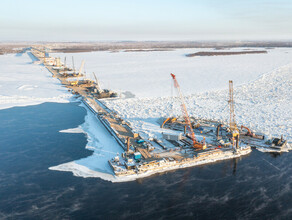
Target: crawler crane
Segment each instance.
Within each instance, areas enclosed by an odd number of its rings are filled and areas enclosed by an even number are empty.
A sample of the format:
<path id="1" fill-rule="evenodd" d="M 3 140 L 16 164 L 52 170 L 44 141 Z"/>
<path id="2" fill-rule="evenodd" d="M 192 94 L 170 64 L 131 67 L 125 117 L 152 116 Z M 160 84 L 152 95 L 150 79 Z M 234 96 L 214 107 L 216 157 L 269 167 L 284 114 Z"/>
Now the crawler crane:
<path id="1" fill-rule="evenodd" d="M 84 60 L 83 60 L 80 68 L 77 76 L 77 80 L 70 82 L 70 85 L 73 86 L 78 86 L 79 84 L 79 76 L 81 75 L 84 65 Z"/>
<path id="2" fill-rule="evenodd" d="M 195 136 L 192 126 L 187 110 L 185 103 L 184 98 L 181 92 L 180 87 L 176 79 L 176 77 L 175 75 L 171 73 L 171 77 L 172 77 L 174 82 L 174 86 L 177 90 L 178 96 L 180 100 L 181 104 L 181 108 L 185 121 L 185 122 L 187 126 L 190 137 L 193 143 L 193 147 L 199 150 L 202 149 L 206 149 L 206 145 L 207 144 L 198 142 Z"/>

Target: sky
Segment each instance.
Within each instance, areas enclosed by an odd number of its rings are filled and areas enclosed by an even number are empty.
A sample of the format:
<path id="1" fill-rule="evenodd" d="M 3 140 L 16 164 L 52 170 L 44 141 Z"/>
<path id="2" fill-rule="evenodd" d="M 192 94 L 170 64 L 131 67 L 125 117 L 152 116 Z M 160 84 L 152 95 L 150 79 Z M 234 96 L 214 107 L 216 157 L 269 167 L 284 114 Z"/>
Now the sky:
<path id="1" fill-rule="evenodd" d="M 292 0 L 0 0 L 0 41 L 98 41 L 141 40 L 255 40 L 292 40 Z"/>

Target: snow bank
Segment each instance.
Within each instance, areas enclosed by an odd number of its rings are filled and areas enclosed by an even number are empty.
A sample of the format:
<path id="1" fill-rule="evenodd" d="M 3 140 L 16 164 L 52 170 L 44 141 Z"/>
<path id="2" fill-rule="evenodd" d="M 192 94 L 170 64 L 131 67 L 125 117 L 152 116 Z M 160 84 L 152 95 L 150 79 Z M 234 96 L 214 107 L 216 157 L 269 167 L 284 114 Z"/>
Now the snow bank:
<path id="1" fill-rule="evenodd" d="M 50 170 L 67 171 L 72 172 L 76 176 L 85 177 L 98 177 L 110 181 L 116 181 L 112 170 L 108 163 L 108 161 L 117 155 L 122 153 L 124 151 L 122 149 L 111 135 L 91 111 L 89 111 L 85 105 L 81 104 L 87 111 L 87 115 L 85 117 L 85 122 L 79 128 L 75 129 L 71 129 L 59 132 L 83 132 L 87 134 L 87 138 L 88 142 L 85 148 L 93 151 L 92 155 L 88 157 L 49 168 Z"/>
<path id="2" fill-rule="evenodd" d="M 25 53 L 21 56 L 17 56 L 13 54 L 4 55 L 0 55 L 0 109 L 9 108 L 15 106 L 22 106 L 39 104 L 45 102 L 68 102 L 72 96 L 67 90 L 66 88 L 62 87 L 60 83 L 57 79 L 53 78 L 51 74 L 44 66 L 33 64 L 31 59 L 27 53 Z"/>

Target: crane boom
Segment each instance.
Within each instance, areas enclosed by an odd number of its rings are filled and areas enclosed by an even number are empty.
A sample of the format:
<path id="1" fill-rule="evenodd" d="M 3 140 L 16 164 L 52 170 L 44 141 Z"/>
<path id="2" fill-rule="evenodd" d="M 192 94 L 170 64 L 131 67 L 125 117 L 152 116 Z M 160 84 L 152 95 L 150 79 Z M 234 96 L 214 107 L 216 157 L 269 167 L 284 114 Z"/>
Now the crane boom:
<path id="1" fill-rule="evenodd" d="M 94 72 L 93 73 L 93 74 L 97 84 L 98 84 L 98 81 L 96 76 Z"/>
<path id="2" fill-rule="evenodd" d="M 174 87 L 177 89 L 178 95 L 180 99 L 181 104 L 181 108 L 185 121 L 186 124 L 193 143 L 193 147 L 196 148 L 203 149 L 203 145 L 199 143 L 198 143 L 193 130 L 192 126 L 187 110 L 185 103 L 184 98 L 181 92 L 180 87 L 176 79 L 176 77 L 175 75 L 171 73 L 171 77 L 173 78 L 174 83 Z"/>
<path id="3" fill-rule="evenodd" d="M 64 74 L 65 76 L 67 71 L 66 60 L 66 56 L 64 59 Z"/>
<path id="4" fill-rule="evenodd" d="M 101 88 L 98 80 L 94 72 L 93 73 L 94 77 L 96 81 L 96 87 L 99 93 L 102 93 L 102 89 Z"/>
<path id="5" fill-rule="evenodd" d="M 72 63 L 73 71 L 75 74 L 76 69 L 75 71 L 74 58 L 72 55 Z"/>
<path id="6" fill-rule="evenodd" d="M 234 130 L 236 127 L 235 118 L 234 107 L 233 90 L 233 81 L 231 80 L 229 80 L 229 99 L 228 101 L 230 109 L 229 125 L 231 130 Z"/>
<path id="7" fill-rule="evenodd" d="M 83 69 L 83 68 L 85 61 L 83 60 L 78 73 L 76 81 L 71 82 L 70 84 L 73 86 L 78 86 L 79 82 L 79 78 Z"/>
<path id="8" fill-rule="evenodd" d="M 85 62 L 84 60 L 83 60 L 78 73 L 78 76 L 80 76 L 82 72 Z"/>

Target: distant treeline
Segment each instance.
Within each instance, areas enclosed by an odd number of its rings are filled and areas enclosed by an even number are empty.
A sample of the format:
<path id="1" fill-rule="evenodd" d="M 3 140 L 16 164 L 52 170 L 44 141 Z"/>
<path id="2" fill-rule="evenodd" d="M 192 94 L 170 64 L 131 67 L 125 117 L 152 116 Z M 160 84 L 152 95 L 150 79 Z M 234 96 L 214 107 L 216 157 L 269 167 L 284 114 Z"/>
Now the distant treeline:
<path id="1" fill-rule="evenodd" d="M 202 56 L 217 56 L 232 55 L 249 54 L 258 54 L 267 53 L 267 51 L 230 51 L 222 52 L 224 51 L 219 52 L 219 51 L 217 52 L 212 51 L 208 52 L 198 52 L 194 53 L 186 54 L 187 57 Z"/>

